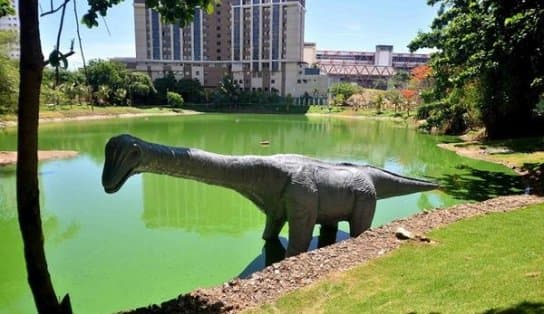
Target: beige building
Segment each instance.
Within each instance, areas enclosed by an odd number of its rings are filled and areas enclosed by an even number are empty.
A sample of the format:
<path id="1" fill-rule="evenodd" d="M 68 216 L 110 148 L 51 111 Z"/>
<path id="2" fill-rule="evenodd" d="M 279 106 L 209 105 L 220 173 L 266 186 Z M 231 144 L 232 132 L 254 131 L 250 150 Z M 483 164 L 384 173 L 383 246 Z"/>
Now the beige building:
<path id="1" fill-rule="evenodd" d="M 12 31 L 18 33 L 20 26 L 18 14 L 18 1 L 14 0 L 11 0 L 11 4 L 15 10 L 16 14 L 15 15 L 0 17 L 0 30 L 5 31 Z M 18 41 L 11 44 L 10 43 L 7 52 L 9 57 L 13 59 L 20 59 L 20 46 Z"/>
<path id="2" fill-rule="evenodd" d="M 193 22 L 182 28 L 175 25 L 161 23 L 159 14 L 145 6 L 145 0 L 134 0 L 134 7 L 136 43 L 136 58 L 119 58 L 131 68 L 149 73 L 154 79 L 171 71 L 179 78 L 190 78 L 199 80 L 204 87 L 212 88 L 217 86 L 225 75 L 231 75 L 239 86 L 247 90 L 277 91 L 281 95 L 285 96 L 289 94 L 293 96 L 325 94 L 328 87 L 328 78 L 317 69 L 310 68 L 303 62 L 305 0 L 224 0 L 217 4 L 213 14 L 209 15 L 200 9 L 196 9 Z"/>

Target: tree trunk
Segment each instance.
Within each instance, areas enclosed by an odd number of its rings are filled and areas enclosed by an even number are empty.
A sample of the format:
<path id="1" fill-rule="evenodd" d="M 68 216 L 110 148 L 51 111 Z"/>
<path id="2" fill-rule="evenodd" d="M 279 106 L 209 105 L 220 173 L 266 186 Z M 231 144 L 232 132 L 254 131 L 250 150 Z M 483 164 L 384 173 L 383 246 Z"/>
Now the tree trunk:
<path id="1" fill-rule="evenodd" d="M 19 0 L 20 34 L 21 53 L 20 58 L 20 88 L 18 102 L 18 136 L 17 143 L 18 147 L 17 168 L 16 176 L 18 213 L 19 223 L 24 245 L 24 252 L 29 284 L 39 313 L 71 313 L 71 306 L 67 295 L 59 305 L 48 271 L 44 248 L 44 241 L 40 214 L 37 166 L 38 121 L 40 88 L 44 63 L 40 42 L 38 12 L 38 0 Z"/>

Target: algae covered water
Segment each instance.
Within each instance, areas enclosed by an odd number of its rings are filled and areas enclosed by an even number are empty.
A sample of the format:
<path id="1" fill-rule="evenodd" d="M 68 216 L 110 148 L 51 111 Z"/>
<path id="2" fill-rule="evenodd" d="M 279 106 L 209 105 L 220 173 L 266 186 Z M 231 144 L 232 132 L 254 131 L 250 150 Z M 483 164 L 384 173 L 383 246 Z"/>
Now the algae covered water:
<path id="1" fill-rule="evenodd" d="M 111 195 L 105 193 L 100 183 L 104 145 L 111 136 L 127 132 L 148 141 L 177 146 L 194 147 L 222 154 L 242 154 L 265 155 L 280 153 L 295 153 L 335 162 L 343 161 L 377 166 L 405 175 L 439 181 L 441 190 L 415 194 L 379 201 L 374 226 L 429 208 L 447 206 L 460 202 L 484 199 L 496 195 L 519 192 L 520 181 L 508 168 L 483 162 L 464 159 L 451 152 L 435 147 L 442 138 L 417 133 L 401 122 L 277 115 L 219 115 L 207 115 L 109 120 L 80 123 L 72 122 L 41 125 L 39 149 L 76 150 L 81 154 L 74 159 L 40 162 L 40 197 L 49 269 L 59 296 L 69 292 L 75 313 L 100 313 L 113 312 L 159 302 L 196 288 L 214 286 L 240 275 L 246 275 L 264 266 L 262 233 L 265 216 L 249 201 L 233 191 L 193 181 L 150 174 L 132 176 L 119 192 Z M 15 189 L 15 167 L 0 167 L 0 313 L 35 313 L 31 295 L 26 280 L 21 240 L 17 223 Z M 0 133 L 0 150 L 14 150 L 16 146 L 15 128 Z M 260 145 L 265 140 L 270 145 Z"/>

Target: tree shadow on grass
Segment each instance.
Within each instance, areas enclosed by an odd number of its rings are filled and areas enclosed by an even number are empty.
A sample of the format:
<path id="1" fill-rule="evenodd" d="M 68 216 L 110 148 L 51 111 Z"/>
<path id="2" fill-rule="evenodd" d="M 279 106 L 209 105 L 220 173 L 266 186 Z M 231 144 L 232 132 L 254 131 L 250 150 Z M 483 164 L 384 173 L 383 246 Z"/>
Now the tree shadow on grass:
<path id="1" fill-rule="evenodd" d="M 466 166 L 462 165 L 455 167 L 460 171 L 455 174 L 447 174 L 439 178 L 439 182 L 442 189 L 457 199 L 479 201 L 483 201 L 494 197 L 508 195 L 523 193 L 525 188 L 522 177 L 514 174 L 481 170 Z"/>
<path id="2" fill-rule="evenodd" d="M 544 303 L 536 302 L 529 302 L 525 301 L 507 308 L 499 308 L 489 309 L 481 314 L 529 314 L 544 313 Z"/>
<path id="3" fill-rule="evenodd" d="M 500 140 L 484 141 L 483 145 L 484 144 L 493 147 L 505 147 L 513 152 L 520 153 L 532 153 L 538 151 L 544 151 L 544 137 L 529 137 L 527 138 L 520 138 L 516 139 Z"/>
<path id="4" fill-rule="evenodd" d="M 532 193 L 539 195 L 544 195 L 544 163 L 525 163 L 521 169 L 525 174 L 523 177 L 523 181 L 526 186 L 530 187 Z"/>

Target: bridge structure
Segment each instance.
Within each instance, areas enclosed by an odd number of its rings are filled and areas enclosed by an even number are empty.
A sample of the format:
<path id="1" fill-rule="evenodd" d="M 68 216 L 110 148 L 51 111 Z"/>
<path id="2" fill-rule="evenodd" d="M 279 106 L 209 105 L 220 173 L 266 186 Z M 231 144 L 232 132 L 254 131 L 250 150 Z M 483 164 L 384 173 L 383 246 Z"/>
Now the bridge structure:
<path id="1" fill-rule="evenodd" d="M 321 50 L 316 50 L 313 56 L 312 60 L 315 67 L 319 68 L 321 72 L 326 73 L 334 82 L 343 81 L 356 83 L 364 87 L 378 88 L 385 89 L 387 86 L 387 81 L 398 72 L 403 71 L 407 72 L 416 67 L 428 63 L 430 56 L 427 54 L 403 53 L 393 53 L 393 46 L 383 45 L 378 45 L 375 52 L 345 51 Z"/>

